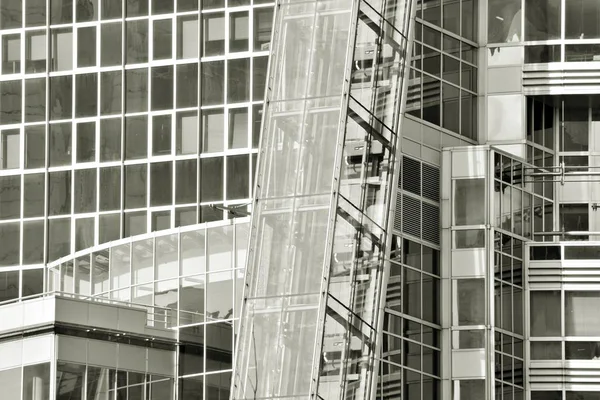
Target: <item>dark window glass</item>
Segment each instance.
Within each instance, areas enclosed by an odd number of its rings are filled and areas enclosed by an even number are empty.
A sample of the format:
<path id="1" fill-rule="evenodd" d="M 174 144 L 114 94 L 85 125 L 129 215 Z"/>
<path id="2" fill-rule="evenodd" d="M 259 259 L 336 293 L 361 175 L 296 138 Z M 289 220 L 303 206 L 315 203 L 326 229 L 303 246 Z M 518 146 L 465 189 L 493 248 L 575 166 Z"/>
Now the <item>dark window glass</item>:
<path id="1" fill-rule="evenodd" d="M 589 213 L 588 204 L 560 204 L 560 221 L 561 229 L 567 232 L 574 232 L 572 231 L 584 232 L 589 230 Z M 566 236 L 565 240 L 586 240 L 587 236 L 581 235 L 583 236 Z"/>
<path id="2" fill-rule="evenodd" d="M 64 218 L 62 219 L 52 219 L 48 221 L 49 228 L 48 231 L 48 262 L 54 261 L 69 254 L 70 252 L 71 222 L 70 218 Z"/>
<path id="3" fill-rule="evenodd" d="M 205 206 L 201 206 L 200 209 L 200 223 L 210 222 L 214 221 L 223 220 L 223 211 L 217 209 L 213 207 L 207 205 Z"/>
<path id="4" fill-rule="evenodd" d="M 97 115 L 97 104 L 98 76 L 95 72 L 91 74 L 82 74 L 76 75 L 76 117 L 88 117 Z"/>
<path id="5" fill-rule="evenodd" d="M 100 162 L 111 161 L 116 161 L 121 160 L 121 118 L 116 119 L 106 119 L 100 120 Z"/>
<path id="6" fill-rule="evenodd" d="M 128 17 L 143 16 L 148 15 L 148 0 L 126 0 L 126 16 Z"/>
<path id="7" fill-rule="evenodd" d="M 167 1 L 161 0 L 151 0 L 152 6 L 152 14 L 159 14 L 172 13 L 174 8 L 174 2 Z"/>
<path id="8" fill-rule="evenodd" d="M 177 3 L 177 11 L 180 12 L 189 11 L 193 11 L 198 10 L 198 0 L 179 0 Z"/>
<path id="9" fill-rule="evenodd" d="M 251 124 L 252 130 L 252 148 L 257 148 L 259 143 L 260 137 L 260 130 L 262 121 L 263 111 L 263 105 L 253 105 L 252 108 L 252 126 Z"/>
<path id="10" fill-rule="evenodd" d="M 201 88 L 202 92 L 202 105 L 209 105 L 224 104 L 224 61 L 214 61 L 212 62 L 204 62 L 201 64 L 202 72 L 201 74 L 202 78 Z"/>
<path id="11" fill-rule="evenodd" d="M 207 10 L 212 9 L 223 8 L 224 6 L 224 0 L 205 0 L 201 2 L 201 10 Z"/>
<path id="12" fill-rule="evenodd" d="M 123 0 L 102 0 L 102 19 L 106 19 L 121 18 L 122 16 L 122 8 Z"/>
<path id="13" fill-rule="evenodd" d="M 77 0 L 76 7 L 76 21 L 79 22 L 93 21 L 98 19 L 98 9 L 99 11 L 98 2 L 100 0 Z"/>
<path id="14" fill-rule="evenodd" d="M 249 155 L 240 155 L 238 156 L 233 156 L 227 157 L 227 194 L 226 198 L 229 200 L 244 198 L 248 198 L 250 196 L 249 191 L 249 182 L 250 160 Z"/>
<path id="15" fill-rule="evenodd" d="M 525 2 L 525 28 L 524 37 L 526 41 L 543 40 L 559 39 L 561 35 L 561 0 L 537 0 Z"/>
<path id="16" fill-rule="evenodd" d="M 248 101 L 250 98 L 250 59 L 243 59 L 228 60 L 228 102 L 231 103 Z"/>
<path id="17" fill-rule="evenodd" d="M 74 203 L 75 213 L 96 212 L 96 169 L 85 169 L 83 170 L 75 170 L 75 194 Z"/>
<path id="18" fill-rule="evenodd" d="M 248 51 L 249 47 L 249 15 L 247 11 L 245 12 L 229 13 L 230 20 L 229 31 L 229 52 Z"/>
<path id="19" fill-rule="evenodd" d="M 198 326 L 180 328 L 180 338 L 181 344 L 179 347 L 180 371 L 181 374 L 191 374 L 204 372 L 204 328 L 203 324 Z M 202 384 L 200 382 L 200 388 L 202 388 Z"/>
<path id="20" fill-rule="evenodd" d="M 120 65 L 122 62 L 122 22 L 115 22 L 117 23 L 103 24 L 101 26 L 101 66 L 105 66 Z"/>
<path id="21" fill-rule="evenodd" d="M 179 398 L 184 399 L 204 399 L 203 391 L 204 393 L 203 384 L 203 376 L 197 376 L 195 377 L 190 377 L 182 379 L 179 379 Z M 180 357 L 183 356 L 187 361 L 188 365 L 202 363 L 203 355 L 200 349 L 203 347 L 199 346 L 193 348 L 189 345 L 184 346 L 186 347 L 180 346 Z"/>
<path id="22" fill-rule="evenodd" d="M 80 400 L 84 398 L 84 382 L 86 366 L 84 365 L 73 364 L 64 362 L 57 362 L 56 383 L 57 400 Z"/>
<path id="23" fill-rule="evenodd" d="M 73 59 L 74 55 L 73 48 L 73 34 L 71 28 L 51 29 L 52 40 L 51 45 L 52 71 L 64 71 L 73 69 Z"/>
<path id="24" fill-rule="evenodd" d="M 126 117 L 125 134 L 125 158 L 126 160 L 146 158 L 148 154 L 147 143 L 147 133 L 148 127 L 147 116 L 142 116 Z"/>
<path id="25" fill-rule="evenodd" d="M 148 70 L 144 67 L 143 69 L 127 70 L 125 75 L 126 93 L 125 101 L 126 103 L 126 113 L 147 111 L 148 107 Z"/>
<path id="26" fill-rule="evenodd" d="M 146 207 L 147 181 L 147 164 L 142 164 L 140 165 L 131 165 L 125 166 L 125 181 L 124 185 L 125 191 L 125 208 L 129 209 Z"/>
<path id="27" fill-rule="evenodd" d="M 175 227 L 193 225 L 197 223 L 197 214 L 196 207 L 184 207 L 175 210 Z M 184 289 L 182 289 L 181 296 L 181 300 L 182 304 L 185 301 L 184 296 Z"/>
<path id="28" fill-rule="evenodd" d="M 95 122 L 89 122 L 85 123 L 77 123 L 77 153 L 76 160 L 78 163 L 95 161 L 95 155 L 96 131 Z"/>
<path id="29" fill-rule="evenodd" d="M 538 46 L 525 46 L 525 63 L 541 63 L 560 62 L 561 54 L 560 45 L 540 45 Z"/>
<path id="30" fill-rule="evenodd" d="M 30 174 L 24 175 L 24 218 L 35 217 L 39 217 L 44 216 L 45 186 L 45 173 L 40 173 L 38 174 Z M 1 202 L 0 207 L 5 206 Z"/>
<path id="31" fill-rule="evenodd" d="M 232 325 L 228 323 L 206 324 L 206 367 L 207 371 L 218 371 L 232 368 Z M 205 376 L 210 386 L 207 385 L 207 392 L 212 392 L 212 395 L 217 396 L 226 394 L 229 396 L 230 374 L 214 374 L 209 377 Z M 227 288 L 221 293 L 225 296 L 224 306 L 232 305 L 233 300 L 227 301 L 232 295 L 232 289 L 231 281 L 221 281 L 218 286 Z M 211 282 L 209 281 L 207 289 L 207 296 L 210 296 Z M 207 308 L 209 304 L 210 297 L 207 297 Z M 233 310 L 228 309 L 224 315 Z M 225 282 L 230 284 L 225 286 Z M 210 313 L 209 308 L 206 313 Z M 216 398 L 212 396 L 208 398 Z"/>
<path id="32" fill-rule="evenodd" d="M 267 73 L 268 57 L 257 57 L 253 58 L 253 100 L 257 101 L 259 100 L 263 100 L 265 96 L 265 89 L 267 77 L 266 75 Z"/>
<path id="33" fill-rule="evenodd" d="M 211 13 L 209 14 L 202 14 L 202 36 L 203 40 L 202 45 L 202 57 L 211 56 L 224 54 L 225 50 L 225 17 L 224 13 Z"/>
<path id="34" fill-rule="evenodd" d="M 66 76 L 58 76 L 50 78 L 50 94 L 49 103 L 51 119 L 53 120 L 66 119 L 72 118 L 72 75 Z"/>
<path id="35" fill-rule="evenodd" d="M 593 342 L 567 341 L 565 344 L 565 360 L 597 360 L 600 356 L 600 342 L 595 341 Z M 560 360 L 561 356 L 557 359 Z"/>
<path id="36" fill-rule="evenodd" d="M 21 123 L 22 113 L 22 109 L 21 104 L 22 96 L 21 81 L 4 81 L 0 83 L 0 124 Z"/>
<path id="37" fill-rule="evenodd" d="M 163 230 L 170 229 L 171 225 L 171 211 L 159 211 L 157 212 L 153 212 L 151 218 L 151 231 L 158 231 Z"/>
<path id="38" fill-rule="evenodd" d="M 46 24 L 46 8 L 47 0 L 27 0 L 25 10 L 25 23 L 26 27 L 40 26 Z"/>
<path id="39" fill-rule="evenodd" d="M 39 294 L 43 292 L 43 283 L 44 279 L 43 277 L 44 269 L 31 269 L 29 270 L 23 270 L 22 275 L 22 293 L 24 297 Z M 49 377 L 49 363 L 47 364 L 42 364 L 34 366 L 26 366 L 25 369 L 36 367 L 46 366 L 48 371 L 45 371 L 45 375 L 38 372 L 37 374 L 31 374 L 30 378 L 37 375 L 38 379 L 45 377 L 45 380 L 42 384 L 46 386 L 43 393 L 48 393 Z M 24 386 L 26 385 L 30 387 L 25 389 L 26 392 L 31 393 L 33 386 L 33 380 L 31 379 L 25 378 Z M 33 398 L 33 394 L 23 394 L 28 399 Z M 43 243 L 41 243 L 41 249 L 43 252 Z M 30 372 L 24 371 L 25 375 L 29 374 Z M 48 398 L 47 394 L 41 398 Z M 43 233 L 43 226 L 42 231 Z"/>
<path id="40" fill-rule="evenodd" d="M 531 360 L 562 360 L 562 342 L 537 342 L 531 341 Z"/>
<path id="41" fill-rule="evenodd" d="M 99 211 L 105 211 L 120 209 L 121 191 L 121 167 L 100 168 L 100 202 Z"/>
<path id="42" fill-rule="evenodd" d="M 117 240 L 121 238 L 120 218 L 121 214 L 109 214 L 107 215 L 99 215 L 99 244 L 105 243 L 110 241 Z"/>
<path id="43" fill-rule="evenodd" d="M 101 98 L 100 113 L 103 115 L 107 115 L 121 112 L 121 105 L 122 71 L 108 71 L 101 73 Z"/>
<path id="44" fill-rule="evenodd" d="M 147 62 L 148 60 L 148 20 L 136 20 L 132 21 L 126 21 L 126 29 L 127 33 L 126 42 L 126 63 L 131 64 Z"/>
<path id="45" fill-rule="evenodd" d="M 50 24 L 73 23 L 73 0 L 50 0 Z"/>
<path id="46" fill-rule="evenodd" d="M 9 271 L 5 272 L 0 272 L 0 302 L 14 299 L 19 296 L 19 271 Z M 20 373 L 19 378 L 20 380 Z"/>
<path id="47" fill-rule="evenodd" d="M 71 171 L 61 171 L 57 172 L 53 172 L 49 173 L 48 194 L 48 215 L 52 216 L 55 215 L 69 214 L 71 211 Z"/>
<path id="48" fill-rule="evenodd" d="M 24 128 L 25 132 L 25 167 L 26 169 L 45 167 L 45 162 L 46 147 L 45 140 L 45 126 L 29 126 Z"/>
<path id="49" fill-rule="evenodd" d="M 25 81 L 25 122 L 30 122 L 45 121 L 46 117 L 46 78 L 37 78 L 35 79 L 29 79 Z"/>
<path id="50" fill-rule="evenodd" d="M 0 29 L 22 28 L 22 12 L 23 0 L 3 0 L 2 4 L 0 7 Z"/>
<path id="51" fill-rule="evenodd" d="M 270 50 L 271 33 L 273 24 L 273 9 L 269 7 L 270 8 L 262 8 L 254 10 L 254 50 Z"/>
<path id="52" fill-rule="evenodd" d="M 96 27 L 84 27 L 77 30 L 78 37 L 77 54 L 77 67 L 90 67 L 96 65 Z M 90 0 L 81 0 L 85 2 Z"/>
<path id="53" fill-rule="evenodd" d="M 176 204 L 196 203 L 197 185 L 197 159 L 191 160 L 182 160 L 176 162 Z"/>
<path id="54" fill-rule="evenodd" d="M 46 35 L 45 31 L 26 32 L 26 42 L 25 57 L 26 61 L 25 68 L 25 73 L 38 73 L 46 71 Z"/>
<path id="55" fill-rule="evenodd" d="M 192 107 L 196 107 L 198 104 L 198 63 L 192 63 L 190 64 L 185 64 L 177 65 L 177 108 Z"/>
<path id="56" fill-rule="evenodd" d="M 198 18 L 197 14 L 192 16 L 186 16 L 178 17 L 177 22 L 178 26 L 177 43 L 177 59 L 192 58 L 197 58 L 199 53 L 199 43 Z"/>
<path id="57" fill-rule="evenodd" d="M 152 152 L 154 156 L 167 155 L 171 154 L 171 115 L 160 115 L 152 117 L 152 130 L 153 134 L 152 145 Z"/>
<path id="58" fill-rule="evenodd" d="M 164 20 L 157 20 L 153 22 L 153 60 L 166 59 L 172 59 L 172 19 L 166 19 Z M 170 4 L 172 7 L 172 2 L 159 0 L 165 4 Z"/>
<path id="59" fill-rule="evenodd" d="M 214 157 L 212 158 L 205 158 L 201 159 L 200 174 L 201 172 L 200 191 L 200 202 L 219 201 L 223 201 L 223 184 L 224 180 L 223 171 L 223 157 Z"/>
<path id="60" fill-rule="evenodd" d="M 165 66 L 163 67 L 155 67 L 151 69 L 152 91 L 152 110 L 161 110 L 173 108 L 173 66 Z"/>
<path id="61" fill-rule="evenodd" d="M 561 298 L 560 291 L 531 291 L 530 296 L 531 318 L 530 322 L 531 326 L 531 336 L 561 336 Z"/>
<path id="62" fill-rule="evenodd" d="M 20 238 L 20 225 L 17 221 L 16 223 L 10 223 L 0 224 L 0 238 L 2 238 L 2 246 L 0 246 L 0 266 L 10 266 L 19 264 Z M 2 284 L 0 281 L 0 296 L 2 296 L 1 288 Z M 18 285 L 16 289 L 18 291 Z M 18 270 L 17 272 L 16 271 L 18 277 Z"/>
<path id="63" fill-rule="evenodd" d="M 75 251 L 79 251 L 88 248 L 93 247 L 94 243 L 95 229 L 95 218 L 82 218 L 75 221 Z"/>
<path id="64" fill-rule="evenodd" d="M 71 135 L 72 126 L 70 122 L 66 123 L 52 124 L 50 125 L 49 152 L 49 165 L 50 167 L 71 165 L 72 161 L 72 156 L 71 152 L 72 146 L 72 140 Z"/>
<path id="65" fill-rule="evenodd" d="M 151 186 L 150 190 L 151 196 L 151 206 L 159 206 L 172 204 L 172 189 L 173 185 L 172 176 L 172 162 L 163 162 L 161 163 L 154 163 L 150 165 L 151 179 Z"/>
<path id="66" fill-rule="evenodd" d="M 125 213 L 124 216 L 124 237 L 128 237 L 137 235 L 142 234 L 147 232 L 147 215 L 146 211 L 139 211 L 141 212 Z"/>

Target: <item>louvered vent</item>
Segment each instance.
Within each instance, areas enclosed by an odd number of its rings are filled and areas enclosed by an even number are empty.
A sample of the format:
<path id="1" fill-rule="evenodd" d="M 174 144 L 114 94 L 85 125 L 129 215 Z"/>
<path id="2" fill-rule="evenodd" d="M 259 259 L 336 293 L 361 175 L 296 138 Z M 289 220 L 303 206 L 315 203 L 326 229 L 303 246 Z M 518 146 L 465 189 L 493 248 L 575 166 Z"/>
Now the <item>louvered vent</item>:
<path id="1" fill-rule="evenodd" d="M 404 195 L 403 198 L 402 210 L 403 220 L 403 232 L 417 237 L 421 237 L 421 202 L 411 197 Z"/>
<path id="2" fill-rule="evenodd" d="M 439 169 L 428 165 L 423 163 L 422 178 L 422 187 L 423 197 L 424 197 L 433 201 L 439 202 L 440 176 Z"/>
<path id="3" fill-rule="evenodd" d="M 402 214 L 399 212 L 395 212 L 394 219 L 394 229 L 398 231 L 402 231 Z M 396 203 L 396 210 L 401 210 L 402 204 L 402 195 L 399 191 L 397 194 Z"/>
<path id="4" fill-rule="evenodd" d="M 403 157 L 402 174 L 402 188 L 407 191 L 421 196 L 421 163 L 413 159 L 407 157 Z"/>
<path id="5" fill-rule="evenodd" d="M 427 203 L 423 203 L 422 208 L 423 206 L 423 213 L 422 230 L 423 234 L 422 238 L 433 243 L 438 244 L 440 240 L 439 233 L 439 223 L 440 218 L 439 214 L 440 212 L 438 207 Z"/>

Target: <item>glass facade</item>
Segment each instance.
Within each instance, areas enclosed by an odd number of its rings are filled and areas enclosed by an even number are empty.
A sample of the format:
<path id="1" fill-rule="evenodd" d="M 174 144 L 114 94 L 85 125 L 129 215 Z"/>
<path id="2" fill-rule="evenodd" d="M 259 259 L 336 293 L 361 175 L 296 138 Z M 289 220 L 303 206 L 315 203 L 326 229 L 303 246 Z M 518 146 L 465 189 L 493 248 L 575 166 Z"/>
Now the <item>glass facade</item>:
<path id="1" fill-rule="evenodd" d="M 273 2 L 263 0 L 200 2 L 196 0 L 163 1 L 61 0 L 4 1 L 0 7 L 0 59 L 1 69 L 0 93 L 0 279 L 17 280 L 13 290 L 0 289 L 0 302 L 41 292 L 43 265 L 75 252 L 118 239 L 153 231 L 228 218 L 221 206 L 236 207 L 249 203 L 253 184 L 272 23 Z"/>

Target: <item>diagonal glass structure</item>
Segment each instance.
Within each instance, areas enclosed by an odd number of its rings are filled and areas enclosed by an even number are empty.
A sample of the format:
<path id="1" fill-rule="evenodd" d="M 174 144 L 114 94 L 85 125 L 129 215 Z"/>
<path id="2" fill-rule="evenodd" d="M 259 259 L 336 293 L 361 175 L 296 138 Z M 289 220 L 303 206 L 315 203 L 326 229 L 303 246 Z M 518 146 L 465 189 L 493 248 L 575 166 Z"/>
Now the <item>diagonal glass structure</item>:
<path id="1" fill-rule="evenodd" d="M 401 104 L 403 96 L 411 0 L 370 1 L 336 0 L 309 1 L 300 3 L 283 0 L 277 4 L 254 204 L 243 306 L 233 380 L 232 399 L 345 398 L 365 399 L 372 397 L 377 372 L 375 359 L 382 292 L 391 243 L 388 223 L 392 205 Z"/>

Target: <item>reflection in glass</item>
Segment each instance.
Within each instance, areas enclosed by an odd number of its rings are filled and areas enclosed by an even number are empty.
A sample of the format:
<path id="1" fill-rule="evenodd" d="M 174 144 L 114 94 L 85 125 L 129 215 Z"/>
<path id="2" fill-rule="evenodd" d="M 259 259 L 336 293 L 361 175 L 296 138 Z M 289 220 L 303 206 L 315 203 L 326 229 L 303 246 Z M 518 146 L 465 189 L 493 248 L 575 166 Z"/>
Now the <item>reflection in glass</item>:
<path id="1" fill-rule="evenodd" d="M 122 52 L 121 48 L 122 38 L 122 22 L 115 22 L 117 23 L 103 24 L 100 26 L 101 32 L 101 52 L 100 56 L 101 60 L 101 66 L 105 66 L 120 65 L 122 62 Z M 106 2 L 108 0 L 102 0 Z"/>
<path id="2" fill-rule="evenodd" d="M 176 128 L 176 154 L 196 154 L 198 150 L 198 119 L 196 111 L 191 111 L 189 112 L 181 112 L 177 113 Z"/>
<path id="3" fill-rule="evenodd" d="M 44 220 L 38 220 L 36 221 L 28 221 L 23 223 L 23 265 L 32 264 L 39 264 L 44 262 L 44 247 L 45 243 L 44 234 Z M 26 275 L 32 274 L 30 286 L 27 290 L 31 292 L 30 294 L 42 293 L 43 289 L 43 281 L 42 270 L 39 270 L 39 280 L 37 277 L 38 270 L 28 270 L 23 272 L 23 296 L 27 296 L 25 284 L 27 282 Z"/>
<path id="4" fill-rule="evenodd" d="M 202 14 L 202 36 L 203 40 L 202 47 L 202 56 L 204 57 L 224 54 L 225 48 L 225 20 L 224 13 L 211 13 L 209 14 Z"/>
<path id="5" fill-rule="evenodd" d="M 105 115 L 117 113 L 121 113 L 122 75 L 122 71 L 107 71 L 100 73 L 100 114 Z"/>
<path id="6" fill-rule="evenodd" d="M 148 20 L 135 20 L 131 21 L 126 21 L 126 41 L 127 45 L 126 50 L 126 63 L 131 64 L 147 62 L 148 60 Z M 139 0 L 139 4 L 144 2 Z M 128 16 L 129 14 L 129 7 L 128 9 Z M 133 0 L 127 0 L 130 2 Z"/>
<path id="7" fill-rule="evenodd" d="M 45 167 L 46 148 L 45 137 L 46 136 L 45 129 L 45 125 L 41 126 L 31 126 L 25 127 L 25 168 L 27 169 Z"/>
<path id="8" fill-rule="evenodd" d="M 190 107 L 195 107 L 198 103 L 198 63 L 192 63 L 190 64 L 180 64 L 176 66 L 177 80 L 177 108 Z"/>
<path id="9" fill-rule="evenodd" d="M 199 49 L 199 25 L 197 16 L 191 15 L 193 16 L 188 16 L 178 17 L 177 22 L 178 27 L 177 48 L 177 59 L 192 58 L 197 58 Z"/>
<path id="10" fill-rule="evenodd" d="M 152 110 L 161 110 L 173 108 L 173 66 L 165 66 L 161 67 L 153 67 L 151 70 L 151 75 L 152 95 L 151 106 Z"/>
<path id="11" fill-rule="evenodd" d="M 454 292 L 453 297 L 457 298 L 457 314 L 455 317 L 459 325 L 463 326 L 468 325 L 481 325 L 485 324 L 485 290 L 484 279 L 461 279 L 454 281 Z"/>
<path id="12" fill-rule="evenodd" d="M 172 19 L 165 19 L 163 20 L 155 20 L 153 23 L 153 60 L 166 59 L 172 59 Z M 161 1 L 161 3 L 168 4 L 170 2 Z"/>
<path id="13" fill-rule="evenodd" d="M 147 164 L 143 164 L 139 165 L 129 165 L 125 166 L 125 182 L 124 186 L 125 190 L 125 208 L 129 209 L 146 207 L 146 190 L 147 168 Z"/>
<path id="14" fill-rule="evenodd" d="M 63 362 L 58 362 L 56 368 L 56 400 L 80 400 L 84 398 L 84 389 L 85 365 L 74 364 Z"/>
<path id="15" fill-rule="evenodd" d="M 522 16 L 521 9 L 521 0 L 490 0 L 488 3 L 488 43 L 501 43 L 517 41 L 521 41 L 521 20 Z"/>

